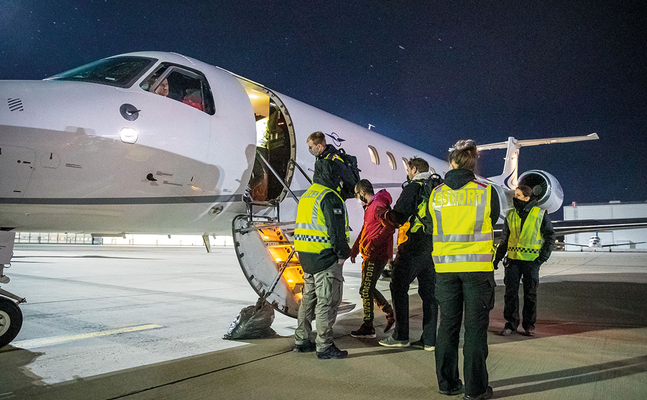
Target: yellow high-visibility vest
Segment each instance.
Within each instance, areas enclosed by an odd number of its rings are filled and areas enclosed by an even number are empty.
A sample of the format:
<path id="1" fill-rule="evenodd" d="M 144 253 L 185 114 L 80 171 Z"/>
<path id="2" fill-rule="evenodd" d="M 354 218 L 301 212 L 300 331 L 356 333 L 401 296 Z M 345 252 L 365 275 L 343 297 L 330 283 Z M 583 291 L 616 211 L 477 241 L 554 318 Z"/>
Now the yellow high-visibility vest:
<path id="1" fill-rule="evenodd" d="M 545 211 L 536 206 L 531 209 L 526 219 L 522 229 L 521 226 L 521 219 L 516 209 L 511 209 L 507 214 L 506 218 L 510 232 L 507 251 L 508 258 L 516 260 L 533 261 L 537 259 L 543 243 L 543 239 L 540 230 Z"/>
<path id="2" fill-rule="evenodd" d="M 295 251 L 311 253 L 319 253 L 325 249 L 332 248 L 332 246 L 325 221 L 324 215 L 321 209 L 321 202 L 325 195 L 331 192 L 335 194 L 342 202 L 345 217 L 346 237 L 347 241 L 350 242 L 350 237 L 348 221 L 348 216 L 344 201 L 338 193 L 329 188 L 319 184 L 313 183 L 307 191 L 301 196 L 298 206 L 296 222 L 294 246 Z"/>
<path id="3" fill-rule="evenodd" d="M 445 184 L 434 189 L 430 197 L 428 208 L 433 220 L 433 249 L 432 256 L 437 273 L 454 272 L 474 272 L 493 271 L 492 259 L 494 254 L 493 239 L 493 229 L 491 219 L 491 200 L 493 191 L 491 185 L 474 179 L 461 188 L 454 190 Z"/>

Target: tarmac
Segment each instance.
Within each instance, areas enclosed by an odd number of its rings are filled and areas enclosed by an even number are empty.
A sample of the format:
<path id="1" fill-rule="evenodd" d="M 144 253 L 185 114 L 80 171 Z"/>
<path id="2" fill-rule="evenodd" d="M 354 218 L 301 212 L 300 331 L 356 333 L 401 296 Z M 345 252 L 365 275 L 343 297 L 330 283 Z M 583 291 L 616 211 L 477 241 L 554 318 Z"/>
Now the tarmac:
<path id="1" fill-rule="evenodd" d="M 345 265 L 345 299 L 358 304 L 356 310 L 339 316 L 335 329 L 337 346 L 350 352 L 346 360 L 318 360 L 313 353 L 292 353 L 295 320 L 278 314 L 273 325 L 278 335 L 272 338 L 235 342 L 220 340 L 240 308 L 253 303 L 256 297 L 244 278 L 232 248 L 219 248 L 209 255 L 199 248 L 156 248 L 50 245 L 17 245 L 12 268 L 4 272 L 13 279 L 5 288 L 29 299 L 22 307 L 25 320 L 21 333 L 12 344 L 0 350 L 0 399 L 280 399 L 291 398 L 324 399 L 459 399 L 463 396 L 445 396 L 438 393 L 433 352 L 411 349 L 394 350 L 378 346 L 385 320 L 378 310 L 376 314 L 377 339 L 354 339 L 348 333 L 361 325 L 362 316 L 358 297 L 360 263 Z M 647 253 L 624 253 L 556 252 L 540 271 L 536 336 L 498 336 L 503 327 L 503 268 L 497 270 L 496 304 L 490 315 L 488 371 L 495 399 L 647 399 Z M 410 293 L 411 340 L 420 336 L 421 304 L 414 284 Z M 378 286 L 389 300 L 388 280 L 381 280 Z"/>

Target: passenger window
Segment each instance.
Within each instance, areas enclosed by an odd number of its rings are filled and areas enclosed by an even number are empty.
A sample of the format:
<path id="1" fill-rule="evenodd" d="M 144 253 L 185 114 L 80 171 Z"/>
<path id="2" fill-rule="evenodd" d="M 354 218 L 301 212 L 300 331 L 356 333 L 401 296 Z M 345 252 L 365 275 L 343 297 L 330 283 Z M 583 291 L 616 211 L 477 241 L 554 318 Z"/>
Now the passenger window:
<path id="1" fill-rule="evenodd" d="M 212 115 L 215 113 L 215 109 L 211 92 L 205 78 L 198 73 L 171 65 L 162 65 L 146 80 L 141 85 L 142 89 L 183 103 Z"/>
<path id="2" fill-rule="evenodd" d="M 379 165 L 380 164 L 379 155 L 375 147 L 370 145 L 368 147 L 369 153 L 371 160 L 375 165 Z"/>
<path id="3" fill-rule="evenodd" d="M 387 151 L 386 153 L 389 158 L 389 165 L 392 170 L 397 170 L 397 163 L 396 163 L 394 155 L 390 152 Z"/>
<path id="4" fill-rule="evenodd" d="M 408 171 L 409 161 L 406 157 L 403 157 L 402 160 L 405 171 Z"/>

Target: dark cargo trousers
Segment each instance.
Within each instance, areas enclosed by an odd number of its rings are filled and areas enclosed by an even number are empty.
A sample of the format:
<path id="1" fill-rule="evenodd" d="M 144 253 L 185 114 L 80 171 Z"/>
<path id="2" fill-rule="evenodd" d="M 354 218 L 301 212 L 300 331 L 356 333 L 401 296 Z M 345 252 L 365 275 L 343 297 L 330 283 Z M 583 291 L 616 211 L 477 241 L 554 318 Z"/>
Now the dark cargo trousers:
<path id="1" fill-rule="evenodd" d="M 295 344 L 300 345 L 309 340 L 309 336 L 312 331 L 312 320 L 316 318 L 316 328 L 317 332 L 316 347 L 317 352 L 324 352 L 333 342 L 333 326 L 336 320 L 338 310 L 342 297 L 343 284 L 342 265 L 336 263 L 324 271 L 313 274 L 304 273 L 304 284 L 300 306 L 298 312 L 298 320 L 295 332 Z"/>
<path id="2" fill-rule="evenodd" d="M 415 252 L 399 250 L 393 263 L 390 287 L 393 307 L 395 315 L 396 325 L 393 335 L 394 339 L 401 341 L 409 340 L 409 288 L 414 279 L 418 278 L 418 292 L 423 302 L 423 327 L 422 340 L 426 346 L 436 346 L 436 331 L 438 315 L 438 306 L 434 292 L 436 275 L 431 256 L 431 252 L 421 251 Z"/>
<path id="3" fill-rule="evenodd" d="M 362 298 L 364 315 L 363 322 L 368 325 L 372 325 L 374 317 L 374 301 L 387 316 L 393 313 L 392 307 L 381 293 L 376 287 L 376 285 L 388 260 L 374 260 L 369 257 L 362 262 L 362 283 L 359 290 L 360 297 Z"/>
<path id="4" fill-rule="evenodd" d="M 511 260 L 506 268 L 505 266 L 504 282 L 505 286 L 504 305 L 504 317 L 506 321 L 505 327 L 510 329 L 516 331 L 520 322 L 519 315 L 519 293 L 520 279 L 523 279 L 523 285 L 524 299 L 522 317 L 523 315 L 522 325 L 525 331 L 535 326 L 537 311 L 537 290 L 539 283 L 539 272 L 540 264 L 535 262 L 518 262 Z"/>
<path id="5" fill-rule="evenodd" d="M 463 306 L 465 311 L 465 328 L 463 352 L 464 362 L 465 395 L 476 396 L 486 392 L 488 385 L 488 375 L 486 361 L 488 354 L 487 331 L 489 324 L 489 314 L 494 304 L 494 289 L 496 285 L 493 272 L 465 272 L 463 273 L 436 273 L 436 296 L 440 309 L 440 323 L 438 331 L 435 353 L 437 377 L 440 391 L 449 391 L 459 386 L 458 351 L 461 324 L 463 317 Z"/>

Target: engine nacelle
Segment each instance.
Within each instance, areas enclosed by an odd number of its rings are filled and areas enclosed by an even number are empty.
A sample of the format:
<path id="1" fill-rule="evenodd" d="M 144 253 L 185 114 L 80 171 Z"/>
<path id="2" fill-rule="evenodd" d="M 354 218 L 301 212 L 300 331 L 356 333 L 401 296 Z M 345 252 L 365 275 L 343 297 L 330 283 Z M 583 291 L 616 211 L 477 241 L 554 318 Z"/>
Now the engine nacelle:
<path id="1" fill-rule="evenodd" d="M 518 180 L 518 184 L 528 186 L 533 189 L 533 192 L 537 198 L 539 208 L 545 209 L 549 214 L 556 211 L 561 207 L 564 197 L 563 190 L 557 179 L 549 173 L 541 170 L 532 170 L 522 173 Z"/>

